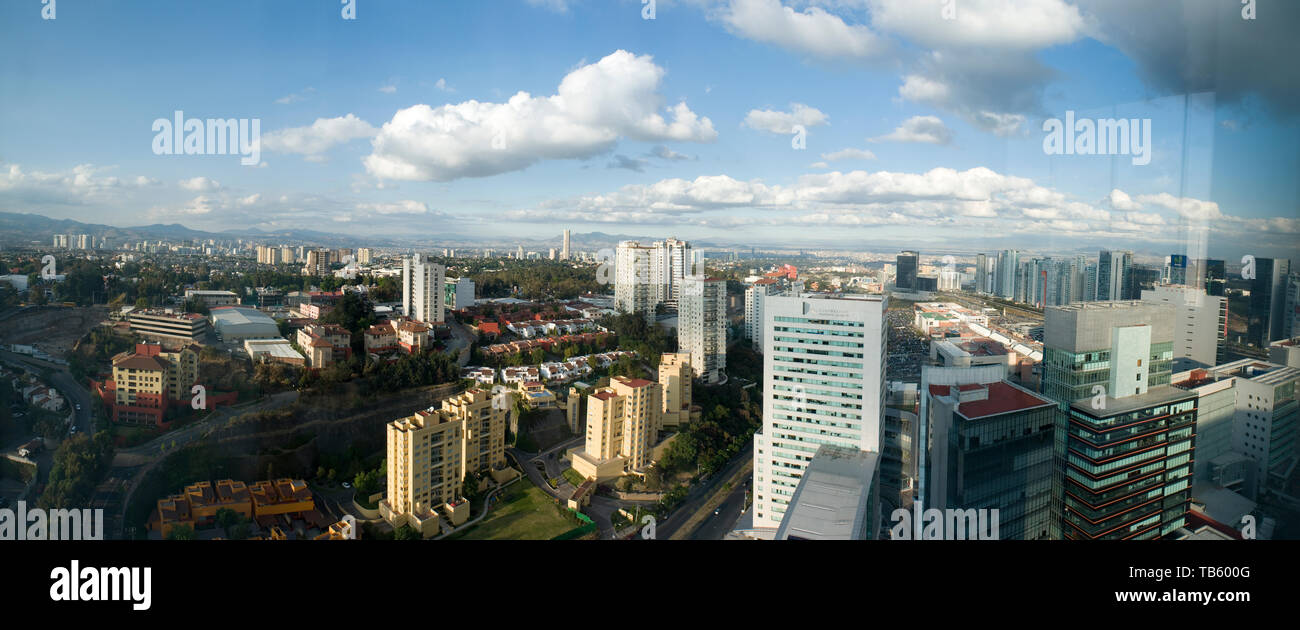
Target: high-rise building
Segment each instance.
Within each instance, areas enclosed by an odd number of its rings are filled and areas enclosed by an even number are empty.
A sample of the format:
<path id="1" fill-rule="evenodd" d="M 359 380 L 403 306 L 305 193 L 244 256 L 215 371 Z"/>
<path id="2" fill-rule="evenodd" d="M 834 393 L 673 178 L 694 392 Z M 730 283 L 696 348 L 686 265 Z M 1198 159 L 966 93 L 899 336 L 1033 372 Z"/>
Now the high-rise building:
<path id="1" fill-rule="evenodd" d="M 1233 429 L 1233 450 L 1243 454 L 1257 463 L 1257 477 L 1269 487 L 1281 490 L 1285 488 L 1300 459 L 1300 368 L 1285 366 L 1254 359 L 1242 359 L 1207 370 L 1214 377 L 1234 377 L 1236 393 Z"/>
<path id="2" fill-rule="evenodd" d="M 1197 404 L 1194 473 L 1194 482 L 1211 483 L 1241 492 L 1248 498 L 1254 496 L 1253 483 L 1244 479 L 1225 479 L 1217 474 L 1223 459 L 1233 457 L 1233 431 L 1237 392 L 1234 377 L 1199 368 L 1174 374 L 1172 378 L 1172 386 L 1197 394 Z"/>
<path id="3" fill-rule="evenodd" d="M 764 299 L 764 348 L 763 425 L 754 442 L 754 528 L 772 530 L 778 528 L 808 463 L 819 446 L 827 444 L 880 454 L 884 413 L 887 326 L 883 323 L 888 297 L 873 295 L 845 295 L 805 294 L 801 296 L 772 296 Z"/>
<path id="4" fill-rule="evenodd" d="M 1288 339 L 1300 336 L 1300 273 L 1292 272 L 1287 275 L 1286 283 L 1285 300 L 1283 311 L 1283 339 Z"/>
<path id="5" fill-rule="evenodd" d="M 330 272 L 330 264 L 333 262 L 330 250 L 326 249 L 314 249 L 306 252 L 305 261 L 304 274 L 318 276 L 328 276 Z"/>
<path id="6" fill-rule="evenodd" d="M 977 293 L 989 293 L 989 278 L 988 259 L 985 253 L 980 253 L 976 255 L 975 276 L 975 289 Z"/>
<path id="7" fill-rule="evenodd" d="M 762 315 L 763 299 L 768 296 L 777 294 L 781 291 L 778 280 L 774 278 L 763 278 L 756 281 L 747 288 L 745 294 L 745 315 L 744 322 L 745 338 L 750 341 L 752 347 L 761 354 L 763 337 L 762 332 L 763 319 Z"/>
<path id="8" fill-rule="evenodd" d="M 569 229 L 565 229 L 563 233 L 563 243 L 561 253 L 561 260 L 570 260 L 571 256 L 571 232 Z"/>
<path id="9" fill-rule="evenodd" d="M 650 282 L 650 267 L 653 247 L 640 245 L 637 241 L 623 241 L 618 244 L 615 261 L 615 308 L 626 313 L 643 313 L 648 321 L 653 322 L 655 313 L 657 292 Z"/>
<path id="10" fill-rule="evenodd" d="M 896 262 L 897 267 L 895 284 L 895 288 L 912 291 L 917 289 L 916 282 L 919 260 L 919 254 L 914 251 L 904 251 L 897 255 Z"/>
<path id="11" fill-rule="evenodd" d="M 583 450 L 574 453 L 572 461 L 573 468 L 584 477 L 603 482 L 630 472 L 644 469 L 650 462 L 651 451 L 657 440 L 662 411 L 662 391 L 660 385 L 648 380 L 619 376 L 611 379 L 609 386 L 600 388 L 588 396 L 585 446 Z"/>
<path id="12" fill-rule="evenodd" d="M 433 262 L 433 258 L 424 254 L 403 257 L 403 285 L 402 304 L 404 314 L 416 321 L 439 326 L 445 321 L 444 303 L 445 293 L 445 266 Z"/>
<path id="13" fill-rule="evenodd" d="M 373 256 L 373 252 L 371 248 L 363 248 L 357 248 L 355 259 L 358 264 L 370 264 Z"/>
<path id="14" fill-rule="evenodd" d="M 1043 391 L 1062 411 L 1057 415 L 1052 524 L 1065 539 L 1149 539 L 1162 537 L 1184 527 L 1190 500 L 1197 394 L 1170 386 L 1174 330 L 1174 305 L 1139 301 L 1111 301 L 1046 308 L 1045 312 Z"/>
<path id="15" fill-rule="evenodd" d="M 1016 279 L 1019 268 L 1019 258 L 1020 252 L 1016 250 L 1003 250 L 998 254 L 996 272 L 992 292 L 1004 299 L 1010 300 L 1015 298 L 1017 290 Z"/>
<path id="16" fill-rule="evenodd" d="M 1054 472 L 1052 459 L 1057 409 L 1055 402 L 1000 378 L 997 368 L 925 368 L 929 370 L 949 372 L 960 384 L 927 384 L 925 408 L 929 448 L 924 508 L 971 510 L 998 510 L 1001 539 L 1048 539 L 1051 533 L 1051 502 Z"/>
<path id="17" fill-rule="evenodd" d="M 1097 277 L 1096 300 L 1101 301 L 1112 301 L 1130 299 L 1131 278 L 1132 252 L 1122 251 L 1100 250 Z"/>
<path id="18" fill-rule="evenodd" d="M 1207 296 L 1204 290 L 1185 286 L 1157 285 L 1153 289 L 1143 290 L 1140 298 L 1146 302 L 1173 304 L 1175 309 L 1174 320 L 1173 350 L 1175 358 L 1188 358 L 1207 366 L 1213 366 L 1220 362 L 1226 337 L 1228 307 L 1226 298 Z"/>
<path id="19" fill-rule="evenodd" d="M 726 281 L 718 278 L 707 278 L 703 276 L 687 276 L 682 283 L 678 322 L 678 351 L 690 354 L 691 365 L 696 376 L 706 383 L 721 383 L 726 365 L 727 320 L 726 313 Z"/>
<path id="20" fill-rule="evenodd" d="M 703 271 L 689 243 L 671 238 L 644 246 L 635 241 L 624 241 L 619 243 L 615 256 L 615 306 L 623 312 L 641 312 L 646 314 L 647 320 L 652 321 L 658 304 L 663 304 L 671 311 L 677 310 L 683 278 L 693 273 L 692 268 Z"/>
<path id="21" fill-rule="evenodd" d="M 430 408 L 387 424 L 387 495 L 379 504 L 381 515 L 396 528 L 408 524 L 427 537 L 439 533 L 439 516 L 455 522 L 468 516 L 468 509 L 461 513 L 462 487 L 466 474 L 505 466 L 505 438 L 508 409 L 493 403 L 491 393 L 482 389 L 471 389 L 457 396 L 443 400 L 440 408 Z"/>
<path id="22" fill-rule="evenodd" d="M 1166 279 L 1168 284 L 1179 285 L 1188 285 L 1188 271 L 1189 265 L 1187 255 L 1173 254 L 1168 257 Z"/>
<path id="23" fill-rule="evenodd" d="M 1290 318 L 1285 317 L 1286 301 L 1286 279 L 1290 270 L 1289 259 L 1258 258 L 1254 259 L 1254 277 L 1251 279 L 1247 318 L 1247 342 L 1266 349 L 1273 340 L 1286 338 L 1286 328 Z"/>

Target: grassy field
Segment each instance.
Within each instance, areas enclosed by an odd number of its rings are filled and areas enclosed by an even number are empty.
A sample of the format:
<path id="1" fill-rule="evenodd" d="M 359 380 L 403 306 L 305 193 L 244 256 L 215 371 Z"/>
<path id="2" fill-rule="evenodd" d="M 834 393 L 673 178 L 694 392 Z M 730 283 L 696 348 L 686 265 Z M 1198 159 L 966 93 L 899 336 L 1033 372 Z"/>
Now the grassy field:
<path id="1" fill-rule="evenodd" d="M 561 516 L 551 498 L 536 487 L 523 480 L 506 489 L 487 517 L 477 525 L 448 539 L 479 540 L 547 540 L 572 529 L 578 525 Z"/>

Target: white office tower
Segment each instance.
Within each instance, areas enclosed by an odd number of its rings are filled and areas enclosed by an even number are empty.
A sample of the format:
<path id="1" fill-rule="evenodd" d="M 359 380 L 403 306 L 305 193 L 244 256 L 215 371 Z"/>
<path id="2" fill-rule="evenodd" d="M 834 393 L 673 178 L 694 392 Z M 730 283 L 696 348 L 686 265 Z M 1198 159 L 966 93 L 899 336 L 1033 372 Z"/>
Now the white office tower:
<path id="1" fill-rule="evenodd" d="M 884 318 L 888 298 L 878 295 L 837 295 L 805 294 L 801 296 L 773 296 L 764 298 L 763 315 L 764 358 L 763 425 L 754 442 L 754 529 L 774 531 L 779 526 L 806 467 L 820 445 L 825 444 L 881 453 L 885 392 L 886 328 Z"/>
<path id="2" fill-rule="evenodd" d="M 571 256 L 571 232 L 569 229 L 565 229 L 563 233 L 563 243 L 561 253 L 561 260 L 569 260 Z"/>
<path id="3" fill-rule="evenodd" d="M 444 318 L 445 269 L 443 265 L 435 263 L 430 256 L 423 254 L 403 257 L 403 286 L 402 303 L 405 314 L 414 320 L 428 324 L 443 324 Z"/>
<path id="4" fill-rule="evenodd" d="M 722 279 L 699 276 L 688 276 L 682 281 L 678 323 L 678 352 L 690 354 L 690 361 L 695 377 L 709 383 L 721 382 L 726 363 L 726 282 Z"/>
<path id="5" fill-rule="evenodd" d="M 764 278 L 756 281 L 745 290 L 745 309 L 744 324 L 745 338 L 749 340 L 754 350 L 761 353 L 763 349 L 763 327 L 763 301 L 765 297 L 779 294 L 780 286 L 776 278 Z"/>
<path id="6" fill-rule="evenodd" d="M 622 241 L 617 247 L 615 259 L 615 308 L 622 312 L 629 313 L 639 312 L 644 314 L 648 321 L 654 322 L 655 298 L 657 293 L 650 281 L 650 268 L 653 248 L 634 241 Z"/>
<path id="7" fill-rule="evenodd" d="M 1145 302 L 1172 304 L 1175 308 L 1173 357 L 1191 359 L 1208 367 L 1219 364 L 1226 335 L 1228 308 L 1226 297 L 1206 295 L 1204 289 L 1169 285 L 1156 285 L 1153 289 L 1141 291 L 1141 299 Z"/>

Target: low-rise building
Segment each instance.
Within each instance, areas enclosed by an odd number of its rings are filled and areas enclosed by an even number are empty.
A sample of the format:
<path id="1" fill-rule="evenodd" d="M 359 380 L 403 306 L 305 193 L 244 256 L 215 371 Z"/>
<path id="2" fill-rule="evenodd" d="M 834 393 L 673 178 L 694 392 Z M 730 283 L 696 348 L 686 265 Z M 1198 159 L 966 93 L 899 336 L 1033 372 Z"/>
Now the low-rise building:
<path id="1" fill-rule="evenodd" d="M 197 313 L 177 313 L 169 309 L 165 310 L 150 309 L 148 310 L 134 310 L 128 316 L 129 330 L 147 339 L 160 341 L 172 345 L 187 345 L 204 342 L 211 327 L 207 318 Z"/>

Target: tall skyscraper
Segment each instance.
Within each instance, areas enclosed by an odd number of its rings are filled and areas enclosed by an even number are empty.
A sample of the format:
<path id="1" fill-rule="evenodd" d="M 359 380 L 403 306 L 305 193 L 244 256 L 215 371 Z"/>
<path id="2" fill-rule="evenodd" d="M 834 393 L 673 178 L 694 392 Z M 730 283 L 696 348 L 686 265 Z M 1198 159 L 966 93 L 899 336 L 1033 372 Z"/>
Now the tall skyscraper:
<path id="1" fill-rule="evenodd" d="M 989 284 L 988 261 L 986 254 L 980 253 L 976 255 L 975 276 L 975 289 L 977 293 L 989 293 Z"/>
<path id="2" fill-rule="evenodd" d="M 561 260 L 569 260 L 571 256 L 571 232 L 569 229 L 565 229 L 563 233 L 563 243 L 561 253 Z"/>
<path id="3" fill-rule="evenodd" d="M 781 522 L 809 459 L 822 443 L 880 454 L 881 448 L 887 347 L 884 317 L 888 298 L 874 295 L 827 295 L 807 294 L 800 296 L 772 296 L 764 299 L 764 353 L 763 423 L 761 432 L 754 436 L 754 528 L 775 530 Z"/>
<path id="4" fill-rule="evenodd" d="M 1096 296 L 1097 301 L 1110 301 L 1130 299 L 1131 281 L 1130 277 L 1132 261 L 1132 253 L 1127 251 L 1120 251 L 1102 250 L 1099 255 Z"/>
<path id="5" fill-rule="evenodd" d="M 1015 298 L 1016 292 L 1016 279 L 1019 268 L 1019 250 L 1002 250 L 998 255 L 994 284 L 992 292 L 1004 299 L 1010 300 Z"/>
<path id="6" fill-rule="evenodd" d="M 441 325 L 445 320 L 444 300 L 445 290 L 445 267 L 433 261 L 432 257 L 425 254 L 403 257 L 403 286 L 402 303 L 405 314 L 413 320 L 428 324 Z"/>
<path id="7" fill-rule="evenodd" d="M 1058 404 L 1052 525 L 1060 527 L 1059 536 L 1068 539 L 1154 539 L 1170 534 L 1185 525 L 1190 500 L 1197 394 L 1170 386 L 1175 312 L 1172 304 L 1132 301 L 1084 303 L 1046 309 L 1043 365 L 1044 393 Z"/>
<path id="8" fill-rule="evenodd" d="M 919 261 L 919 254 L 914 251 L 902 251 L 896 258 L 897 267 L 895 287 L 899 289 L 910 290 L 917 290 L 916 280 Z"/>
<path id="9" fill-rule="evenodd" d="M 687 276 L 682 283 L 678 323 L 678 352 L 689 353 L 692 367 L 696 376 L 708 384 L 721 382 L 726 364 L 726 336 L 727 328 L 726 305 L 726 282 L 722 279 L 699 276 Z"/>
<path id="10" fill-rule="evenodd" d="M 1290 270 L 1289 259 L 1258 258 L 1254 259 L 1254 277 L 1250 284 L 1250 293 L 1247 318 L 1247 342 L 1266 349 L 1273 340 L 1285 338 L 1289 317 L 1285 317 L 1286 299 L 1286 279 Z"/>
<path id="11" fill-rule="evenodd" d="M 650 282 L 650 268 L 652 247 L 642 245 L 635 241 L 623 241 L 618 244 L 615 256 L 615 308 L 626 313 L 642 313 L 648 321 L 653 322 L 657 293 Z"/>
<path id="12" fill-rule="evenodd" d="M 682 279 L 693 272 L 691 267 L 700 267 L 689 243 L 672 238 L 645 246 L 636 241 L 624 241 L 619 243 L 615 255 L 615 307 L 624 312 L 643 312 L 648 321 L 653 321 L 656 307 L 662 303 L 670 310 L 677 310 L 681 289 Z"/>
<path id="13" fill-rule="evenodd" d="M 762 332 L 763 319 L 762 315 L 763 301 L 765 297 L 778 294 L 780 290 L 780 286 L 776 278 L 764 278 L 756 281 L 747 288 L 745 294 L 745 338 L 750 341 L 753 348 L 761 354 L 763 337 Z"/>
<path id="14" fill-rule="evenodd" d="M 1171 285 L 1158 285 L 1151 289 L 1142 291 L 1141 299 L 1145 302 L 1173 304 L 1175 311 L 1173 344 L 1174 357 L 1192 359 L 1206 366 L 1212 366 L 1220 363 L 1227 329 L 1227 298 L 1207 296 L 1203 289 Z"/>

